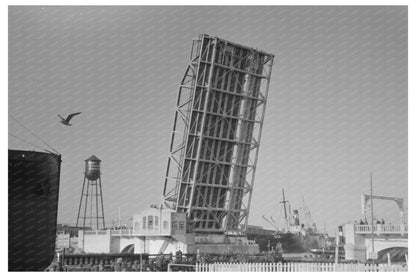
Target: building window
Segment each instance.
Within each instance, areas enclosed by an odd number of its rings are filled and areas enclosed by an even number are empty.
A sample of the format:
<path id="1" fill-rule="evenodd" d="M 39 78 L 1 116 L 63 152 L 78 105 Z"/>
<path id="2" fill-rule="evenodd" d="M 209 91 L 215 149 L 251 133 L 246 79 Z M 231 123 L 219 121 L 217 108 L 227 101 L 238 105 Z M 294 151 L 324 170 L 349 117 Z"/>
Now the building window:
<path id="1" fill-rule="evenodd" d="M 143 230 L 146 230 L 146 217 L 143 217 L 143 227 L 142 225 Z"/>
<path id="2" fill-rule="evenodd" d="M 179 229 L 182 230 L 186 227 L 185 226 L 184 221 L 180 221 L 179 224 Z"/>
<path id="3" fill-rule="evenodd" d="M 153 228 L 153 217 L 154 216 L 150 215 L 148 217 L 148 227 L 147 225 L 148 229 L 148 230 L 152 230 Z"/>
<path id="4" fill-rule="evenodd" d="M 172 230 L 176 230 L 178 228 L 178 224 L 177 223 L 179 222 L 175 221 L 172 221 Z"/>
<path id="5" fill-rule="evenodd" d="M 135 231 L 138 231 L 140 227 L 139 226 L 139 222 L 135 222 L 135 228 L 134 226 Z"/>
<path id="6" fill-rule="evenodd" d="M 155 229 L 158 229 L 159 223 L 159 217 L 157 216 L 155 216 L 154 221 L 154 225 Z"/>
<path id="7" fill-rule="evenodd" d="M 163 221 L 163 229 L 166 230 L 168 229 L 168 221 Z"/>

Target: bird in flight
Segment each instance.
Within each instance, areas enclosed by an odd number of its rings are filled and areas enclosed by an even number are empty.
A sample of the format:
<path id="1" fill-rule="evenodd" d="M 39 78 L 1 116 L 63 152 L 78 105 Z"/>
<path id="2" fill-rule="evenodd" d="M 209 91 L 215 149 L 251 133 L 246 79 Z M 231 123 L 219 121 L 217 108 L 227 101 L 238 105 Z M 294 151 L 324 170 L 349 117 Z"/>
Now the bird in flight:
<path id="1" fill-rule="evenodd" d="M 59 116 L 61 120 L 60 122 L 65 125 L 72 126 L 72 124 L 70 124 L 70 120 L 75 116 L 79 114 L 81 114 L 81 112 L 76 112 L 78 113 L 73 113 L 68 115 L 66 119 L 62 117 L 62 116 L 58 114 L 58 118 Z"/>

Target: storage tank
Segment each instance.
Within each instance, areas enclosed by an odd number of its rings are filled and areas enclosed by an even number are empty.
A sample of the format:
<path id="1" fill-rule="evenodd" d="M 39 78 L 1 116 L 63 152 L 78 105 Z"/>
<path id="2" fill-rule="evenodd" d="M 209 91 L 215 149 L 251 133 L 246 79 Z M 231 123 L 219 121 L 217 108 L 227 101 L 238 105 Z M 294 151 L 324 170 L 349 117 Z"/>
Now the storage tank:
<path id="1" fill-rule="evenodd" d="M 9 149 L 8 154 L 8 267 L 9 271 L 43 271 L 50 265 L 53 260 L 55 253 L 55 247 L 58 203 L 61 159 L 61 156 L 50 153 Z"/>
<path id="2" fill-rule="evenodd" d="M 85 175 L 88 180 L 92 180 L 93 181 L 100 177 L 100 166 L 101 160 L 99 159 L 94 155 L 92 155 L 92 156 L 85 160 Z"/>

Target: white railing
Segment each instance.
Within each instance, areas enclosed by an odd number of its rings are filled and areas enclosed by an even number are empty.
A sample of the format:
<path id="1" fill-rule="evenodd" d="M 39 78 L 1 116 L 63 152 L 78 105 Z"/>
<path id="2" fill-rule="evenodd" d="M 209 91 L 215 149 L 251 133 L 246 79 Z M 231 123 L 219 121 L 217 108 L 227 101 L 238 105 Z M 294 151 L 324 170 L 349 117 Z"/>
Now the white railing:
<path id="1" fill-rule="evenodd" d="M 392 272 L 407 271 L 407 265 L 367 264 L 327 263 L 222 263 L 204 264 L 198 263 L 195 268 L 197 272 Z"/>
<path id="2" fill-rule="evenodd" d="M 130 229 L 120 229 L 118 230 L 92 230 L 84 231 L 84 235 L 103 235 L 120 236 L 128 236 L 137 235 Z"/>
<path id="3" fill-rule="evenodd" d="M 84 235 L 105 235 L 107 234 L 107 230 L 86 230 L 88 231 L 84 231 Z"/>
<path id="4" fill-rule="evenodd" d="M 120 229 L 118 230 L 110 230 L 110 234 L 113 236 L 132 236 L 134 234 L 133 230 L 130 229 L 126 230 Z"/>
<path id="5" fill-rule="evenodd" d="M 355 225 L 354 229 L 356 233 L 365 234 L 371 234 L 373 228 L 374 233 L 379 234 L 403 234 L 408 233 L 408 230 L 407 225 L 385 225 L 377 224 L 372 226 L 370 225 Z"/>
<path id="6" fill-rule="evenodd" d="M 84 235 L 101 235 L 122 236 L 169 236 L 172 235 L 168 232 L 138 232 L 132 229 L 125 229 L 113 230 L 107 229 L 109 230 L 92 230 L 84 231 Z"/>

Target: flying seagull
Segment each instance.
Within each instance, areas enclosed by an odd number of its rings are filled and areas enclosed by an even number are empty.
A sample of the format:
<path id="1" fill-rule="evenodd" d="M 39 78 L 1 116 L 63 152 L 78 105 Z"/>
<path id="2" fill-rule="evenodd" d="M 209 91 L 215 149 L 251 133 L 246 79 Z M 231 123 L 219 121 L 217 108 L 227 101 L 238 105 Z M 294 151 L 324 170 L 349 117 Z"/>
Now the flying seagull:
<path id="1" fill-rule="evenodd" d="M 81 114 L 81 112 L 76 112 L 78 113 L 73 113 L 69 115 L 68 115 L 66 119 L 62 117 L 62 116 L 58 114 L 58 118 L 59 116 L 61 120 L 60 122 L 65 125 L 71 126 L 73 125 L 69 123 L 71 119 L 75 116 L 79 114 Z"/>

